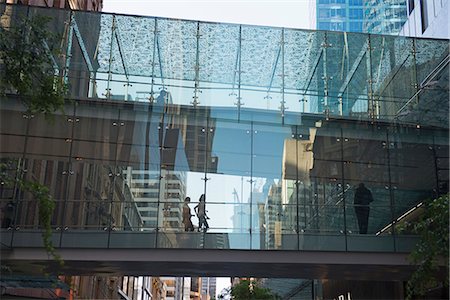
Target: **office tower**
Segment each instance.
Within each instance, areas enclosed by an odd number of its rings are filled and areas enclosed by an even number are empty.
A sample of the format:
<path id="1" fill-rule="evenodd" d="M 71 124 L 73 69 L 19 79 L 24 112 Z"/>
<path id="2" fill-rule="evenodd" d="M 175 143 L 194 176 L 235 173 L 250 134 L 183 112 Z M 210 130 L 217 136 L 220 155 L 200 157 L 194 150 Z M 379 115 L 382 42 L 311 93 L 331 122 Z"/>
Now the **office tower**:
<path id="1" fill-rule="evenodd" d="M 363 22 L 364 18 L 363 11 L 363 0 L 317 0 L 316 12 L 317 16 L 316 28 L 320 30 L 342 31 L 361 32 L 363 31 Z"/>
<path id="2" fill-rule="evenodd" d="M 407 9 L 406 0 L 393 0 L 389 1 L 377 0 L 366 0 L 364 3 L 364 17 L 363 32 L 378 34 L 395 35 L 399 33 L 407 17 Z"/>

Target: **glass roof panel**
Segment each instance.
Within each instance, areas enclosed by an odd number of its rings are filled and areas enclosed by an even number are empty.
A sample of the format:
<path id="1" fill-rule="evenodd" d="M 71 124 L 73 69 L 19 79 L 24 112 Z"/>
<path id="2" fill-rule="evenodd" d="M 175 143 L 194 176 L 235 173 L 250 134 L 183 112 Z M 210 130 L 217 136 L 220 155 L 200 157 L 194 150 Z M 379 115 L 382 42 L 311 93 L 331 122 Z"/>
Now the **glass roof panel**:
<path id="1" fill-rule="evenodd" d="M 197 49 L 197 22 L 165 19 L 157 19 L 158 40 L 157 47 L 161 63 L 162 77 L 170 79 L 191 80 L 195 80 L 196 53 Z"/>
<path id="2" fill-rule="evenodd" d="M 154 27 L 155 21 L 153 18 L 121 16 L 116 16 L 116 29 L 115 33 L 119 41 L 128 75 L 152 76 L 152 70 L 154 42 Z"/>
<path id="3" fill-rule="evenodd" d="M 237 83 L 237 78 L 236 74 L 238 67 L 239 39 L 239 25 L 236 25 L 200 23 L 199 32 L 200 30 L 199 49 L 199 62 L 200 66 L 199 75 L 199 79 L 206 82 L 227 83 Z"/>
<path id="4" fill-rule="evenodd" d="M 306 31 L 287 29 L 285 32 L 285 76 L 285 87 L 288 89 L 305 89 L 312 71 L 313 71 L 313 63 L 319 53 L 317 44 L 318 32 Z"/>
<path id="5" fill-rule="evenodd" d="M 264 87 L 268 88 L 270 83 L 274 67 L 275 67 L 280 46 L 281 29 L 277 28 L 273 28 L 252 26 L 242 26 L 241 61 L 241 72 L 242 70 L 241 81 L 242 85 Z"/>
<path id="6" fill-rule="evenodd" d="M 111 45 L 111 40 L 112 42 L 111 36 L 113 19 L 113 15 L 105 14 L 101 14 L 100 26 L 101 28 L 99 38 L 99 44 L 98 53 L 97 60 L 98 58 L 99 67 L 98 72 L 108 72 L 110 67 Z"/>

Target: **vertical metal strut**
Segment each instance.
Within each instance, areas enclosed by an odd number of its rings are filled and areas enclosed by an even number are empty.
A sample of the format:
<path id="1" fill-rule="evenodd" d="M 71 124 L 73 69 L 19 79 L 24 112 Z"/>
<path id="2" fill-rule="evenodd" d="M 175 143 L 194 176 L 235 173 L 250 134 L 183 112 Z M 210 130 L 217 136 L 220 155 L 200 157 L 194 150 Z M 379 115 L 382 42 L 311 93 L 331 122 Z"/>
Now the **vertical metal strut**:
<path id="1" fill-rule="evenodd" d="M 196 108 L 198 104 L 201 104 L 198 100 L 198 94 L 202 92 L 199 89 L 199 68 L 200 70 L 199 61 L 199 53 L 200 33 L 200 22 L 197 22 L 196 44 L 196 56 L 195 73 L 194 90 L 193 101 L 190 103 Z"/>

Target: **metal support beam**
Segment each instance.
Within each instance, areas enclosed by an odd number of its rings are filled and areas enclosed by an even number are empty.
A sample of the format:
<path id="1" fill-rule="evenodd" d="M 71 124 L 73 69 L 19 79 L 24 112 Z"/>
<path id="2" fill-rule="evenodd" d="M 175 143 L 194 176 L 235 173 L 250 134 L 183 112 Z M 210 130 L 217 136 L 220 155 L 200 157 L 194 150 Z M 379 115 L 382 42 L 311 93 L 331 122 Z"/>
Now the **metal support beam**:
<path id="1" fill-rule="evenodd" d="M 320 60 L 322 57 L 323 53 L 323 49 L 321 49 L 316 58 L 313 65 L 314 66 L 311 71 L 308 77 L 309 78 L 303 90 L 304 90 L 303 95 L 304 96 L 306 95 L 310 85 L 318 67 Z"/>
<path id="2" fill-rule="evenodd" d="M 165 90 L 164 78 L 163 73 L 163 69 L 161 53 L 159 42 L 159 35 L 157 35 L 156 38 L 156 42 L 158 55 L 158 59 L 160 68 L 160 76 L 162 85 L 162 89 Z"/>
<path id="3" fill-rule="evenodd" d="M 373 120 L 372 121 L 376 118 L 374 106 L 373 88 L 372 67 L 372 50 L 371 39 L 371 35 L 369 34 L 367 38 L 367 40 L 368 48 L 367 46 L 368 55 L 366 55 L 366 63 L 367 85 L 368 105 L 368 117 Z"/>
<path id="4" fill-rule="evenodd" d="M 327 118 L 328 118 L 329 114 L 329 110 L 328 95 L 329 94 L 328 83 L 329 80 L 332 80 L 332 77 L 329 77 L 328 74 L 327 69 L 328 65 L 327 58 L 327 48 L 331 47 L 332 46 L 327 40 L 327 34 L 325 31 L 324 36 L 324 41 L 321 45 L 321 46 L 323 50 L 323 75 L 322 79 L 324 84 L 324 97 L 323 101 L 324 105 L 324 112 Z"/>
<path id="5" fill-rule="evenodd" d="M 156 64 L 155 61 L 156 53 L 157 47 L 156 49 L 157 39 L 157 33 L 158 35 L 157 26 L 157 18 L 155 18 L 154 23 L 153 47 L 152 56 L 152 66 L 151 85 L 151 89 L 149 99 L 148 99 L 150 103 L 153 103 L 155 99 L 154 96 L 155 75 L 155 68 Z"/>
<path id="6" fill-rule="evenodd" d="M 191 103 L 194 107 L 195 109 L 199 103 L 200 104 L 199 100 L 198 102 L 199 94 L 201 92 L 199 88 L 199 73 L 200 69 L 199 58 L 200 36 L 200 22 L 197 22 L 196 44 L 196 57 L 195 72 L 194 87 L 194 91 L 193 100 Z"/>
<path id="7" fill-rule="evenodd" d="M 241 52 L 242 32 L 242 26 L 239 26 L 239 33 L 238 50 L 237 57 L 238 61 L 236 61 L 237 65 L 238 81 L 238 87 L 237 102 L 234 104 L 237 105 L 238 111 L 238 122 L 240 119 L 240 109 L 242 105 L 244 105 L 241 100 L 242 100 L 241 95 Z M 234 83 L 234 78 L 233 80 L 233 85 Z"/>
<path id="8" fill-rule="evenodd" d="M 116 39 L 118 47 L 119 53 L 121 59 L 122 65 L 124 69 L 125 76 L 128 82 L 128 80 L 129 80 L 127 63 L 126 62 L 125 56 L 122 49 L 123 49 L 122 45 L 121 44 L 120 33 L 117 27 L 115 31 L 114 30 L 114 35 Z"/>
<path id="9" fill-rule="evenodd" d="M 71 24 L 73 28 L 73 31 L 80 47 L 81 51 L 87 67 L 90 72 L 94 72 L 94 69 L 87 50 L 82 36 L 79 30 L 76 20 L 74 16 L 72 16 L 71 20 Z"/>
<path id="10" fill-rule="evenodd" d="M 281 76 L 281 94 L 282 98 L 280 102 L 280 109 L 282 120 L 282 124 L 284 124 L 285 109 L 289 108 L 285 106 L 285 85 L 285 75 L 286 77 L 284 66 L 285 68 L 285 45 L 284 28 L 282 28 L 281 35 L 280 47 L 281 51 L 281 70 L 282 72 L 280 76 Z"/>
<path id="11" fill-rule="evenodd" d="M 397 111 L 396 116 L 397 117 L 405 108 L 409 106 L 412 101 L 416 99 L 416 98 L 423 90 L 427 89 L 427 88 L 433 80 L 450 62 L 450 55 L 447 55 L 438 65 L 438 66 L 431 71 L 427 76 L 420 84 L 419 88 L 416 93 L 414 93 L 406 103 Z"/>
<path id="12" fill-rule="evenodd" d="M 73 11 L 71 11 L 70 16 L 70 20 L 68 26 L 67 40 L 67 44 L 64 71 L 64 83 L 68 85 L 69 77 L 69 72 L 70 64 L 72 53 L 72 43 L 74 27 L 73 26 L 73 19 L 74 21 L 73 15 Z M 54 61 L 53 55 L 49 54 L 52 57 L 52 61 L 54 65 L 54 69 L 57 65 L 56 61 Z M 50 53 L 50 49 L 48 49 L 48 47 L 47 43 L 45 43 L 46 49 Z"/>
<path id="13" fill-rule="evenodd" d="M 115 24 L 115 15 L 113 15 L 111 28 L 110 47 L 110 51 L 108 67 L 108 73 L 107 86 L 105 94 L 104 94 L 108 100 L 110 99 L 111 95 L 111 90 L 110 86 L 112 77 L 111 64 L 112 66 L 113 56 L 112 58 L 113 52 L 113 47 L 114 43 L 113 42 L 114 38 Z"/>
<path id="14" fill-rule="evenodd" d="M 267 95 L 269 95 L 272 85 L 276 70 L 280 56 L 281 52 L 281 44 L 280 47 L 278 49 L 277 54 L 274 65 L 273 67 L 268 89 L 267 91 Z"/>
<path id="15" fill-rule="evenodd" d="M 352 66 L 347 74 L 347 75 L 340 89 L 339 90 L 338 97 L 342 97 L 344 93 L 348 87 L 349 84 L 356 72 L 359 66 L 367 51 L 368 45 L 367 41 L 366 40 L 361 49 Z"/>

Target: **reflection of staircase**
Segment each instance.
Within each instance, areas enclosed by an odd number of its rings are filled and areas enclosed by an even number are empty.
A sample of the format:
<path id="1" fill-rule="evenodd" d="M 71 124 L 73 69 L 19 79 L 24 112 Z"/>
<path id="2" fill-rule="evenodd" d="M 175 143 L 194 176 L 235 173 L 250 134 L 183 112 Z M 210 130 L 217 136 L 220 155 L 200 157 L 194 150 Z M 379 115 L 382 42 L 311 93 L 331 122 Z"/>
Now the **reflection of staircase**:
<path id="1" fill-rule="evenodd" d="M 343 202 L 345 194 L 352 188 L 349 184 L 343 191 L 340 187 L 336 186 L 338 189 L 337 191 L 333 191 L 326 199 L 326 201 L 322 204 L 317 205 L 314 209 L 316 210 L 309 220 L 307 227 L 318 230 L 324 227 L 329 230 L 332 229 L 343 229 L 344 221 L 343 206 Z M 322 226 L 322 225 L 326 223 L 326 226 Z"/>

